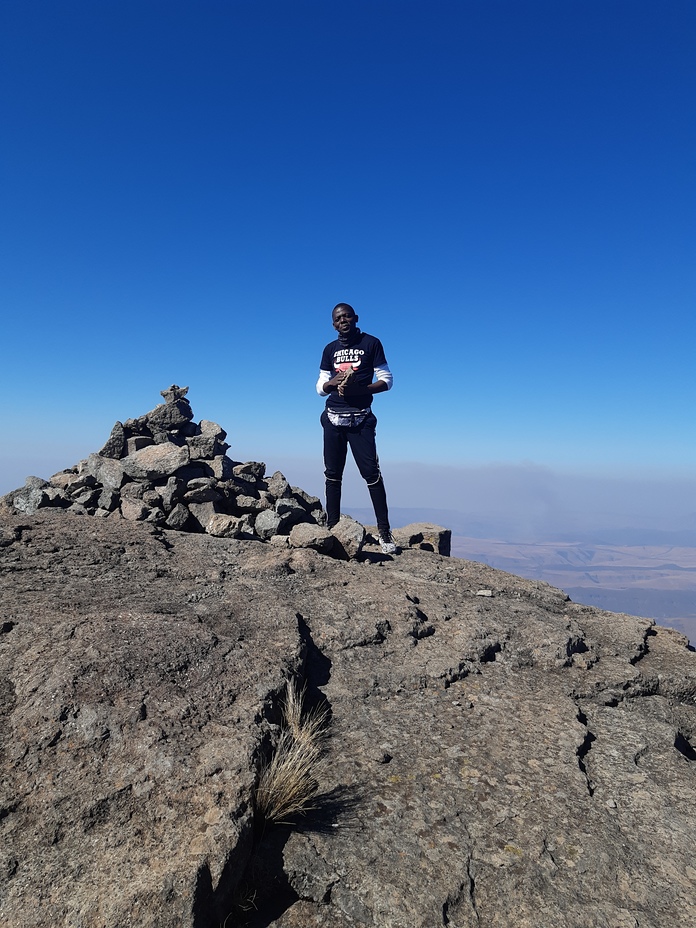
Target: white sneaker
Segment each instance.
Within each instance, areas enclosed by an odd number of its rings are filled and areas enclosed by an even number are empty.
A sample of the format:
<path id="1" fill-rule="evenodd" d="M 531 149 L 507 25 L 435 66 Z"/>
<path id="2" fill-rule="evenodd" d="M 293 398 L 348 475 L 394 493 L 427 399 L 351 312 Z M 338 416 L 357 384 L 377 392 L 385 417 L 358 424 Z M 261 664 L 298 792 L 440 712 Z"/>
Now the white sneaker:
<path id="1" fill-rule="evenodd" d="M 394 541 L 391 532 L 379 535 L 379 543 L 383 554 L 389 555 L 393 555 L 397 553 L 397 546 Z"/>

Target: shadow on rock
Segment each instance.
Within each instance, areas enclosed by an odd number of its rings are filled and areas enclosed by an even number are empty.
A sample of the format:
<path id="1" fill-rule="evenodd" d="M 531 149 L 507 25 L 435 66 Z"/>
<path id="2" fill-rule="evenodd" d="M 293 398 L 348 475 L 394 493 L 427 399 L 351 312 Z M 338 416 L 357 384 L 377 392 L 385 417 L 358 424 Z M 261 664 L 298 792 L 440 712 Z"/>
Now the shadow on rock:
<path id="1" fill-rule="evenodd" d="M 315 797 L 315 807 L 291 824 L 266 825 L 259 833 L 258 842 L 235 892 L 232 910 L 222 924 L 222 928 L 268 928 L 291 906 L 300 898 L 291 885 L 284 868 L 284 848 L 293 832 L 335 835 L 337 831 L 352 827 L 357 821 L 355 812 L 362 799 L 359 791 L 345 785 L 340 785 Z"/>

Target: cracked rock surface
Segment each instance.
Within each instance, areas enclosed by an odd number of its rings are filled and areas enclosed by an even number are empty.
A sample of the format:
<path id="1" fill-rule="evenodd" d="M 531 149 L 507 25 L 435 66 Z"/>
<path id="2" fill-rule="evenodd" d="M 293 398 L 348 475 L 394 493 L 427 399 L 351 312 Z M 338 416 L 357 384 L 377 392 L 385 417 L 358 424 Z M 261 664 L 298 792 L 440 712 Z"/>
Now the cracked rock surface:
<path id="1" fill-rule="evenodd" d="M 652 928 L 696 924 L 693 812 L 696 800 L 696 658 L 682 635 L 641 619 L 572 604 L 558 589 L 418 548 L 389 559 L 366 547 L 363 560 L 336 561 L 315 551 L 224 537 L 163 531 L 155 525 L 44 511 L 0 516 L 0 753 L 0 924 L 15 926 L 113 926 L 295 928 L 510 928 Z M 306 678 L 309 696 L 327 702 L 331 718 L 328 761 L 316 810 L 291 826 L 254 828 L 253 791 L 261 759 L 274 741 L 284 683 L 293 674 Z"/>

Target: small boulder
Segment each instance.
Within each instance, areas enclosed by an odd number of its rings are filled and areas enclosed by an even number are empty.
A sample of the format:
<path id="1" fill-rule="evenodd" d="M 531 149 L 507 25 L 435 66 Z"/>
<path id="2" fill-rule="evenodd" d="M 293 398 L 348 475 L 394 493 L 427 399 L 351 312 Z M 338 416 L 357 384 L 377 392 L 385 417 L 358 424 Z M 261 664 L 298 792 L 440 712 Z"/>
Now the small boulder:
<path id="1" fill-rule="evenodd" d="M 277 500 L 275 506 L 275 510 L 282 518 L 284 525 L 289 527 L 299 522 L 307 521 L 307 512 L 303 506 L 292 497 Z"/>
<path id="2" fill-rule="evenodd" d="M 198 477 L 190 479 L 187 484 L 186 489 L 188 491 L 201 488 L 216 488 L 217 482 L 213 477 L 205 476 L 207 477 Z"/>
<path id="3" fill-rule="evenodd" d="M 64 490 L 62 490 L 53 486 L 47 486 L 43 491 L 46 496 L 46 501 L 44 505 L 49 506 L 64 508 L 70 505 L 70 500 Z"/>
<path id="4" fill-rule="evenodd" d="M 254 522 L 254 529 L 257 535 L 263 539 L 270 539 L 274 536 L 280 533 L 280 529 L 283 521 L 280 515 L 276 512 L 272 510 L 264 510 L 258 514 Z"/>
<path id="5" fill-rule="evenodd" d="M 94 478 L 95 481 L 105 487 L 117 490 L 121 488 L 125 480 L 124 469 L 121 461 L 110 457 L 104 457 L 99 454 L 90 454 L 83 469 L 82 476 L 86 474 Z"/>
<path id="6" fill-rule="evenodd" d="M 129 521 L 145 521 L 152 511 L 139 500 L 127 497 L 121 499 L 120 509 L 122 517 Z"/>
<path id="7" fill-rule="evenodd" d="M 17 510 L 27 514 L 33 514 L 39 508 L 48 504 L 48 498 L 44 489 L 51 485 L 41 478 L 31 476 L 26 479 L 25 486 L 12 494 L 12 503 Z"/>
<path id="8" fill-rule="evenodd" d="M 265 497 L 253 497 L 239 494 L 234 501 L 235 508 L 241 512 L 256 513 L 266 510 L 272 510 L 275 506 Z"/>
<path id="9" fill-rule="evenodd" d="M 331 551 L 332 555 L 346 559 L 356 558 L 361 553 L 365 540 L 365 528 L 357 521 L 346 515 L 342 515 L 338 522 L 330 531 L 335 540 Z"/>
<path id="10" fill-rule="evenodd" d="M 193 419 L 193 412 L 187 399 L 179 399 L 169 403 L 161 404 L 147 414 L 147 423 L 152 432 L 168 432 L 176 431 Z"/>
<path id="11" fill-rule="evenodd" d="M 98 502 L 102 491 L 101 489 L 86 488 L 72 497 L 74 502 L 79 504 L 88 509 L 93 509 L 97 508 L 99 504 Z"/>
<path id="12" fill-rule="evenodd" d="M 165 403 L 170 404 L 185 398 L 188 393 L 189 386 L 181 387 L 173 383 L 172 385 L 159 393 L 165 399 Z"/>
<path id="13" fill-rule="evenodd" d="M 320 499 L 307 493 L 299 487 L 293 486 L 291 488 L 293 498 L 303 506 L 307 512 L 313 513 L 316 510 L 322 510 L 322 504 Z"/>
<path id="14" fill-rule="evenodd" d="M 76 475 L 73 470 L 64 470 L 50 477 L 49 482 L 52 486 L 61 489 L 66 489 L 69 483 L 74 480 Z"/>
<path id="15" fill-rule="evenodd" d="M 42 489 L 46 487 L 49 482 L 42 478 L 35 476 L 28 476 L 25 481 L 25 487 L 33 489 Z"/>
<path id="16" fill-rule="evenodd" d="M 152 507 L 162 508 L 162 498 L 157 489 L 152 488 L 150 489 L 145 489 L 142 495 L 142 500 L 145 505 Z"/>
<path id="17" fill-rule="evenodd" d="M 118 506 L 120 497 L 118 492 L 111 488 L 105 487 L 100 493 L 97 501 L 97 505 L 99 509 L 109 512 L 114 510 Z"/>
<path id="18" fill-rule="evenodd" d="M 199 424 L 199 434 L 202 436 L 212 438 L 222 442 L 227 438 L 227 432 L 218 424 L 209 420 L 201 420 Z"/>
<path id="19" fill-rule="evenodd" d="M 135 435 L 147 434 L 147 416 L 144 415 L 137 418 L 130 418 L 124 421 L 123 425 L 127 437 L 129 438 Z"/>
<path id="20" fill-rule="evenodd" d="M 250 474 L 235 474 L 229 482 L 237 486 L 239 493 L 248 494 L 256 492 L 258 482 L 254 476 Z M 264 485 L 262 481 L 260 485 Z"/>
<path id="21" fill-rule="evenodd" d="M 445 556 L 450 556 L 451 550 L 451 530 L 431 523 L 423 522 L 411 524 L 401 528 L 392 530 L 392 534 L 396 543 L 403 548 L 418 548 Z"/>
<path id="22" fill-rule="evenodd" d="M 212 460 L 206 461 L 203 465 L 206 469 L 207 473 L 219 480 L 229 480 L 233 475 L 233 463 L 230 458 L 223 454 L 219 454 L 214 456 Z"/>
<path id="23" fill-rule="evenodd" d="M 194 524 L 203 532 L 207 531 L 207 526 L 211 518 L 218 513 L 215 503 L 209 501 L 207 502 L 193 502 L 188 504 L 188 508 Z"/>
<path id="24" fill-rule="evenodd" d="M 159 492 L 162 500 L 162 507 L 166 513 L 171 512 L 179 497 L 184 486 L 183 482 L 177 478 L 172 476 L 167 481 L 166 486 L 160 488 Z"/>
<path id="25" fill-rule="evenodd" d="M 265 463 L 259 462 L 245 462 L 247 463 L 238 464 L 233 467 L 233 471 L 234 475 L 249 475 L 257 479 L 263 479 L 265 472 Z"/>
<path id="26" fill-rule="evenodd" d="M 186 466 L 189 461 L 189 452 L 186 446 L 181 447 L 171 443 L 164 443 L 146 447 L 129 455 L 120 462 L 125 473 L 130 477 L 137 480 L 163 479 L 168 477 L 181 468 Z"/>
<path id="27" fill-rule="evenodd" d="M 130 498 L 142 500 L 145 492 L 149 487 L 149 484 L 134 481 L 125 484 L 121 489 L 120 494 L 122 498 Z"/>
<path id="28" fill-rule="evenodd" d="M 191 518 L 190 513 L 187 507 L 181 503 L 177 503 L 172 509 L 165 521 L 165 525 L 169 528 L 175 530 L 186 530 L 189 522 Z"/>
<path id="29" fill-rule="evenodd" d="M 226 443 L 222 443 L 212 436 L 196 435 L 185 439 L 189 448 L 191 460 L 202 460 L 211 459 L 217 456 L 224 454 L 228 447 Z"/>
<path id="30" fill-rule="evenodd" d="M 270 544 L 276 547 L 287 548 L 289 547 L 289 537 L 286 535 L 279 535 L 272 535 L 268 540 Z"/>
<path id="31" fill-rule="evenodd" d="M 289 536 L 289 542 L 291 547 L 311 548 L 321 553 L 328 553 L 334 545 L 334 537 L 327 529 L 310 523 L 302 523 L 294 526 L 291 530 Z"/>
<path id="32" fill-rule="evenodd" d="M 193 503 L 216 502 L 220 502 L 223 497 L 213 486 L 201 486 L 186 491 L 183 496 L 183 501 L 187 504 Z"/>
<path id="33" fill-rule="evenodd" d="M 114 424 L 109 437 L 99 453 L 100 456 L 116 459 L 122 458 L 126 453 L 126 438 L 123 424 L 119 420 Z"/>
<path id="34" fill-rule="evenodd" d="M 80 474 L 74 474 L 70 475 L 70 479 L 65 483 L 65 490 L 69 495 L 74 496 L 78 494 L 83 488 L 96 486 L 98 482 L 92 474 L 86 472 L 85 468 L 88 462 L 84 462 L 83 469 Z"/>
<path id="35" fill-rule="evenodd" d="M 206 530 L 208 534 L 218 537 L 236 537 L 241 534 L 248 532 L 249 528 L 248 520 L 243 517 L 233 516 L 221 513 L 212 516 L 207 523 Z"/>
<path id="36" fill-rule="evenodd" d="M 276 499 L 280 499 L 290 496 L 292 492 L 290 485 L 286 478 L 280 471 L 276 471 L 272 476 L 266 479 L 266 484 L 268 492 Z"/>

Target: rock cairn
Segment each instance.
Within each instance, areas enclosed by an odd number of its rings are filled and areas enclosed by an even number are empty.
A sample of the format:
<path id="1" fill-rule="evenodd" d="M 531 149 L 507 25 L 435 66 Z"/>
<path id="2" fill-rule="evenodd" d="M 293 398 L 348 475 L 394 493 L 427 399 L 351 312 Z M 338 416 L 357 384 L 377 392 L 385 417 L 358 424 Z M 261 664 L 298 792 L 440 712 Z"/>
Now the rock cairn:
<path id="1" fill-rule="evenodd" d="M 264 462 L 234 462 L 227 454 L 226 431 L 215 422 L 204 420 L 194 422 L 193 412 L 186 395 L 189 388 L 173 385 L 161 392 L 165 402 L 139 418 L 116 422 L 103 448 L 72 467 L 54 475 L 48 480 L 29 476 L 24 487 L 3 497 L 3 502 L 28 515 L 43 507 L 60 507 L 73 513 L 151 523 L 162 528 L 228 537 L 253 538 L 284 545 L 313 547 L 326 552 L 335 547 L 333 536 L 326 530 L 326 516 L 319 499 L 292 485 L 279 470 L 267 478 Z"/>
<path id="2" fill-rule="evenodd" d="M 360 558 L 364 545 L 376 544 L 376 529 L 371 533 L 346 514 L 330 532 L 326 527 L 326 514 L 319 499 L 292 485 L 279 470 L 267 477 L 264 462 L 236 462 L 227 456 L 226 430 L 213 421 L 194 422 L 187 387 L 172 386 L 161 392 L 164 402 L 139 418 L 116 422 L 104 446 L 84 460 L 46 480 L 30 475 L 24 486 L 0 498 L 0 505 L 29 515 L 45 507 L 55 507 L 82 515 L 149 523 L 165 529 L 263 541 L 281 546 L 310 548 L 337 558 Z M 450 530 L 420 522 L 394 533 L 400 547 L 416 547 L 446 555 L 450 555 Z"/>

